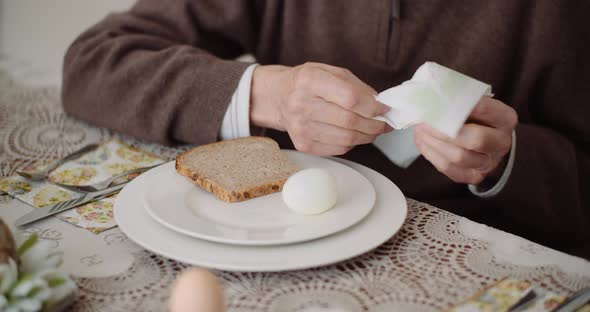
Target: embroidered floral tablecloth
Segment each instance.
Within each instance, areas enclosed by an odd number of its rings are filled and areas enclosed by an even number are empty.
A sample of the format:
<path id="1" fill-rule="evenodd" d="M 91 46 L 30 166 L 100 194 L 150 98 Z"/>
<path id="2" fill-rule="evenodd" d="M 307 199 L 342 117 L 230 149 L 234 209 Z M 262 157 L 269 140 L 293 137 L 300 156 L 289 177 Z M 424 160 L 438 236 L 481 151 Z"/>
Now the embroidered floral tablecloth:
<path id="1" fill-rule="evenodd" d="M 228 311 L 437 311 L 462 300 L 484 285 L 506 276 L 525 279 L 544 289 L 566 295 L 580 288 L 590 286 L 590 262 L 549 249 L 516 236 L 493 229 L 420 202 L 408 199 L 409 213 L 407 221 L 399 233 L 374 251 L 345 262 L 321 268 L 283 273 L 241 273 L 219 272 L 225 286 Z M 52 218 L 37 223 L 16 234 L 22 238 L 34 232 L 66 253 L 64 266 L 74 277 L 81 291 L 72 311 L 164 311 L 171 282 L 185 265 L 145 251 L 124 236 L 111 220 L 107 204 L 97 207 L 89 207 L 68 217 Z M 14 79 L 5 68 L 0 74 L 0 178 L 12 177 L 17 169 L 37 166 L 65 155 L 89 143 L 107 142 L 107 150 L 124 163 L 135 163 L 138 156 L 116 151 L 123 146 L 132 147 L 127 151 L 146 151 L 149 162 L 172 159 L 182 150 L 141 143 L 88 125 L 67 117 L 60 106 L 59 91 L 57 85 L 29 85 L 26 79 Z M 33 208 L 9 195 L 0 195 L 0 216 L 9 224 Z M 56 178 L 71 180 L 73 176 L 89 181 L 100 174 L 78 164 Z M 81 223 L 81 219 L 94 222 L 99 216 L 105 225 L 97 229 Z M 35 189 L 18 183 L 14 187 Z M 100 150 L 95 156 L 101 158 Z"/>

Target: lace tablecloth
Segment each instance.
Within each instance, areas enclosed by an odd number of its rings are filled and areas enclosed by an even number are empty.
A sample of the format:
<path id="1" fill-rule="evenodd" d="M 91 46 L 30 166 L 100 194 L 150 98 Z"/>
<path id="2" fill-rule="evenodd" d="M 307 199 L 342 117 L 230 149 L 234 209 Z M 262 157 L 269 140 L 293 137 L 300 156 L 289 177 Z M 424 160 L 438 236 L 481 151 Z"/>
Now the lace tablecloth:
<path id="1" fill-rule="evenodd" d="M 493 229 L 420 202 L 408 199 L 408 219 L 399 233 L 374 251 L 351 260 L 327 267 L 282 273 L 240 273 L 218 272 L 224 283 L 228 311 L 438 311 L 467 297 L 479 288 L 506 275 L 528 280 L 542 288 L 566 295 L 590 284 L 590 262 L 555 251 L 504 232 Z M 65 252 L 65 267 L 74 277 L 81 291 L 72 311 L 164 311 L 172 281 L 185 265 L 148 252 L 133 243 L 117 228 L 96 234 L 51 217 L 26 228 L 25 232 L 35 232 Z M 104 141 L 115 135 L 107 130 L 94 128 L 65 116 L 61 108 L 58 86 L 39 82 L 34 72 L 16 74 L 29 79 L 16 79 L 4 69 L 0 74 L 0 172 L 3 177 L 14 174 L 15 170 L 43 161 L 60 158 L 90 142 Z M 31 209 L 19 201 L 5 195 L 0 197 L 0 215 L 9 224 Z M 147 144 L 123 137 L 118 137 L 127 143 L 145 149 L 167 159 L 171 159 L 181 150 Z"/>

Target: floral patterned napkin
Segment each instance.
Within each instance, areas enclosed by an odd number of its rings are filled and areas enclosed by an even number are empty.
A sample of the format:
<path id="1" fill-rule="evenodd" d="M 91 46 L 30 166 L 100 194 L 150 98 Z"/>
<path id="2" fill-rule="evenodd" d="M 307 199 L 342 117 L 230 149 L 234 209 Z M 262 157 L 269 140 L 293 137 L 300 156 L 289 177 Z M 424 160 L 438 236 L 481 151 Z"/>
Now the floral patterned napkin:
<path id="1" fill-rule="evenodd" d="M 113 139 L 104 143 L 94 151 L 59 167 L 50 174 L 49 179 L 55 182 L 74 185 L 82 185 L 95 183 L 116 175 L 133 169 L 155 165 L 165 161 L 153 155 L 125 144 L 117 139 Z M 30 181 L 17 175 L 0 179 L 0 190 L 5 192 L 35 207 L 40 208 L 78 197 L 80 194 L 66 190 L 43 181 L 39 182 Z M 88 230 L 96 234 L 116 226 L 113 216 L 113 207 L 116 195 L 66 211 L 55 215 L 60 219 Z M 24 169 L 30 172 L 41 169 L 47 164 L 41 164 Z M 134 178 L 129 175 L 128 179 Z"/>

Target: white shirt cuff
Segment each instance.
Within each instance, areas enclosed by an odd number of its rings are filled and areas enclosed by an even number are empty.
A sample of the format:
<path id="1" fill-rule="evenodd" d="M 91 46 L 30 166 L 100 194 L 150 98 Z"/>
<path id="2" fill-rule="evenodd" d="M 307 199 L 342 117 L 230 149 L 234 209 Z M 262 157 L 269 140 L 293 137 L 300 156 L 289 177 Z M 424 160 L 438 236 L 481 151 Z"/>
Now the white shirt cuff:
<path id="1" fill-rule="evenodd" d="M 508 161 L 505 169 L 502 175 L 496 184 L 491 188 L 485 191 L 478 191 L 477 186 L 472 184 L 468 184 L 468 188 L 471 192 L 473 194 L 479 197 L 486 198 L 492 197 L 496 195 L 503 189 L 507 182 L 510 176 L 514 163 L 515 154 L 516 146 L 516 135 L 514 130 L 512 133 L 512 144 L 510 152 Z"/>
<path id="2" fill-rule="evenodd" d="M 219 134 L 220 140 L 228 140 L 237 138 L 250 136 L 250 125 L 249 121 L 250 101 L 250 93 L 252 77 L 253 72 L 257 64 L 251 64 L 245 71 L 240 79 L 238 86 L 233 94 L 228 107 L 224 116 Z"/>

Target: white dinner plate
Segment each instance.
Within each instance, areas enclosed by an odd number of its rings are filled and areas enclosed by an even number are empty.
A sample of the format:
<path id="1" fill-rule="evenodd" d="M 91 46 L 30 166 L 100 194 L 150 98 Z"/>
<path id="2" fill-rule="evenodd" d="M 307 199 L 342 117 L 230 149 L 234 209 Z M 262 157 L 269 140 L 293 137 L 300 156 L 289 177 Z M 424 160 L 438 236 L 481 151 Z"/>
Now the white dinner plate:
<path id="1" fill-rule="evenodd" d="M 161 225 L 150 217 L 144 207 L 142 199 L 146 188 L 156 175 L 154 169 L 141 175 L 128 184 L 117 197 L 114 209 L 115 219 L 121 230 L 128 238 L 146 249 L 171 259 L 190 264 L 214 269 L 230 271 L 253 271 L 258 272 L 296 270 L 326 265 L 352 258 L 375 248 L 393 236 L 401 227 L 406 217 L 407 211 L 406 200 L 397 186 L 385 177 L 373 170 L 355 163 L 338 159 L 338 161 L 347 165 L 358 171 L 371 181 L 376 191 L 376 199 L 374 207 L 370 214 L 354 226 L 333 235 L 307 242 L 294 244 L 273 246 L 246 246 L 222 244 L 198 239 L 177 233 Z"/>
<path id="2" fill-rule="evenodd" d="M 322 168 L 333 174 L 336 179 L 338 194 L 338 201 L 332 209 L 319 215 L 309 216 L 301 215 L 291 211 L 283 201 L 280 192 L 237 203 L 225 203 L 191 182 L 176 172 L 174 161 L 154 169 L 144 197 L 146 210 L 155 220 L 171 230 L 194 237 L 215 242 L 239 245 L 275 245 L 296 243 L 321 238 L 341 231 L 359 222 L 371 212 L 375 201 L 375 191 L 372 184 L 361 174 L 352 168 L 332 160 L 293 151 L 284 151 L 288 158 L 301 169 L 312 168 Z"/>

